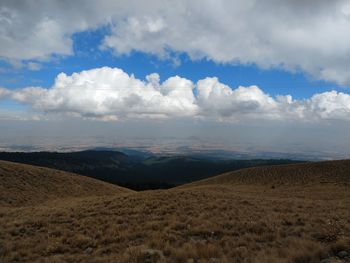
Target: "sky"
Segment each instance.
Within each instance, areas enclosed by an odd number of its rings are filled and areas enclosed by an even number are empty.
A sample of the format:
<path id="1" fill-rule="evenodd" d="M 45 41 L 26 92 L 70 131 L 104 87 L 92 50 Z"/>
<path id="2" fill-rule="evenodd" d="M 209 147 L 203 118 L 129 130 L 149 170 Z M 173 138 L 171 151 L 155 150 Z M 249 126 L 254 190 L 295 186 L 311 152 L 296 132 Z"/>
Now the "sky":
<path id="1" fill-rule="evenodd" d="M 350 100 L 350 1 L 278 0 L 257 1 L 219 0 L 168 1 L 160 0 L 140 1 L 86 0 L 68 1 L 48 0 L 0 0 L 0 144 L 28 136 L 77 136 L 85 134 L 89 136 L 158 137 L 170 136 L 211 138 L 211 141 L 230 141 L 234 148 L 244 140 L 247 149 L 257 144 L 260 150 L 293 151 L 330 151 L 335 158 L 337 154 L 349 154 Z"/>

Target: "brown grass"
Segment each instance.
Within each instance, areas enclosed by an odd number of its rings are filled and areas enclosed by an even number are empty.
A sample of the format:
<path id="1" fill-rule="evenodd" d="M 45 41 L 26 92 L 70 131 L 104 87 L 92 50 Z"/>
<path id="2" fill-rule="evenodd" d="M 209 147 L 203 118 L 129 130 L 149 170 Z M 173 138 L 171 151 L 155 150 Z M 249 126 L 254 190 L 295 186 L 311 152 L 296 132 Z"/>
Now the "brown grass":
<path id="1" fill-rule="evenodd" d="M 268 167 L 264 169 L 266 183 L 249 183 L 231 184 L 221 178 L 213 184 L 203 183 L 167 190 L 120 193 L 111 195 L 69 198 L 52 200 L 42 204 L 19 207 L 0 207 L 0 262 L 214 262 L 245 262 L 260 263 L 269 262 L 318 263 L 323 259 L 328 259 L 332 262 L 345 262 L 350 259 L 341 259 L 336 255 L 343 250 L 350 252 L 350 191 L 347 176 L 327 178 L 327 183 L 322 183 L 315 180 L 301 184 L 277 184 L 274 179 L 268 180 Z M 272 176 L 275 176 L 273 170 L 277 167 L 270 167 Z M 307 172 L 299 172 L 306 175 L 312 171 L 308 168 Z M 224 175 L 229 178 L 235 175 Z M 297 168 L 302 171 L 303 166 Z"/>
<path id="2" fill-rule="evenodd" d="M 227 184 L 264 185 L 270 185 L 275 187 L 279 185 L 301 185 L 303 186 L 313 184 L 346 183 L 350 183 L 350 160 L 340 160 L 336 161 L 312 162 L 308 163 L 284 165 L 266 166 L 249 168 L 231 172 L 225 173 L 221 175 L 182 186 L 185 187 L 198 185 Z"/>
<path id="3" fill-rule="evenodd" d="M 4 161 L 0 161 L 0 206 L 13 206 L 34 205 L 55 199 L 62 198 L 103 195 L 109 195 L 132 192 L 131 190 L 79 175 L 52 169 Z"/>

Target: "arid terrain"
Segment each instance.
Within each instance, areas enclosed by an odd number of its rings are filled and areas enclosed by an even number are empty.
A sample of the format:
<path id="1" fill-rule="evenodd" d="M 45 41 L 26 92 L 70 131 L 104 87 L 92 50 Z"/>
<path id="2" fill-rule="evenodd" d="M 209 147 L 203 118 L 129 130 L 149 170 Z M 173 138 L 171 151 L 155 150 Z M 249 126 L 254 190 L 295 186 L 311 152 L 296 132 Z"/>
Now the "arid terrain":
<path id="1" fill-rule="evenodd" d="M 55 170 L 0 161 L 0 262 L 186 262 L 221 262 L 225 263 L 244 262 L 264 263 L 271 262 L 316 263 L 350 262 L 350 161 L 337 161 L 251 168 L 225 174 L 201 181 L 166 190 L 157 190 L 137 192 L 81 176 Z"/>

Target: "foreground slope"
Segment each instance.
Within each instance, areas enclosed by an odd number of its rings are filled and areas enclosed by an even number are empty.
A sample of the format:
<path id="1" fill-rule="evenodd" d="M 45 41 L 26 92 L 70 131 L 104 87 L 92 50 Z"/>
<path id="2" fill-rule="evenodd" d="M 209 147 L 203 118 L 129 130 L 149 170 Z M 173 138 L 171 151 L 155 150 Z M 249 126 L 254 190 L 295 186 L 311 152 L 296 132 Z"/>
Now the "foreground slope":
<path id="1" fill-rule="evenodd" d="M 0 206 L 10 206 L 33 205 L 39 204 L 42 202 L 62 198 L 91 196 L 102 195 L 111 195 L 121 193 L 133 192 L 130 190 L 93 179 L 74 174 L 52 169 L 4 161 L 0 161 Z"/>
<path id="2" fill-rule="evenodd" d="M 325 262 L 332 263 L 350 262 L 350 194 L 348 162 L 324 162 L 317 164 L 307 164 L 299 166 L 267 167 L 262 170 L 246 170 L 236 173 L 221 175 L 213 179 L 169 190 L 148 191 L 126 194 L 118 194 L 80 198 L 66 198 L 63 203 L 58 199 L 34 206 L 14 208 L 10 207 L 0 207 L 0 262 L 152 262 L 234 263 L 316 263 Z M 298 176 L 307 180 L 296 179 Z"/>

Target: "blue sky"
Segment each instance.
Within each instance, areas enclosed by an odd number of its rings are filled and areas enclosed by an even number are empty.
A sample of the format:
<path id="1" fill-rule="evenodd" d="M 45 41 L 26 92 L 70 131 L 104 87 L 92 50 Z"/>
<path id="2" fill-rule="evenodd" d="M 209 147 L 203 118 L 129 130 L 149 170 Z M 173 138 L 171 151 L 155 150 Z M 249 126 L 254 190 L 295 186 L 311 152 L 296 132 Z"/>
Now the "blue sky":
<path id="1" fill-rule="evenodd" d="M 166 137 L 169 130 L 172 134 L 185 134 L 198 137 L 202 126 L 211 135 L 221 140 L 223 135 L 229 141 L 231 130 L 239 133 L 234 136 L 250 135 L 244 141 L 258 145 L 260 137 L 273 144 L 286 130 L 302 129 L 289 145 L 311 145 L 309 138 L 314 138 L 313 146 L 328 141 L 329 148 L 336 149 L 342 140 L 348 140 L 346 132 L 334 140 L 335 131 L 332 127 L 348 127 L 350 122 L 350 4 L 345 0 L 328 1 L 180 0 L 170 4 L 161 0 L 139 1 L 113 1 L 114 0 L 88 1 L 81 0 L 63 2 L 58 0 L 14 1 L 6 0 L 0 2 L 0 119 L 3 130 L 16 137 L 19 126 L 35 135 L 41 130 L 37 127 L 50 126 L 54 122 L 64 130 L 71 128 L 71 123 L 81 124 L 81 129 L 73 129 L 72 136 L 85 132 L 86 126 L 91 126 L 91 132 L 105 130 L 122 131 L 111 126 L 124 125 L 134 132 L 133 122 L 145 126 L 136 130 L 141 138 L 144 131 Z M 165 124 L 163 135 L 151 129 Z"/>
<path id="2" fill-rule="evenodd" d="M 33 71 L 25 67 L 19 68 L 15 68 L 6 61 L 0 61 L 2 72 L 0 76 L 0 86 L 12 89 L 30 86 L 39 86 L 47 88 L 52 86 L 55 78 L 59 73 L 63 72 L 68 75 L 85 70 L 107 66 L 120 68 L 129 74 L 134 74 L 137 78 L 144 79 L 146 75 L 156 72 L 160 75 L 162 81 L 172 76 L 177 75 L 191 80 L 195 82 L 206 77 L 218 77 L 221 82 L 232 87 L 256 85 L 271 95 L 284 95 L 291 94 L 295 99 L 310 98 L 313 94 L 331 90 L 335 90 L 343 92 L 347 92 L 346 87 L 340 86 L 333 82 L 318 80 L 304 72 L 296 69 L 294 73 L 278 68 L 263 69 L 252 63 L 245 65 L 233 62 L 223 63 L 218 63 L 208 59 L 191 60 L 186 53 L 176 52 L 170 50 L 172 58 L 162 59 L 154 55 L 138 51 L 133 51 L 129 54 L 116 55 L 110 50 L 104 50 L 100 48 L 101 43 L 109 30 L 104 27 L 95 30 L 88 30 L 83 32 L 77 33 L 72 36 L 74 54 L 67 56 L 56 56 L 49 61 L 40 63 L 41 69 Z"/>

